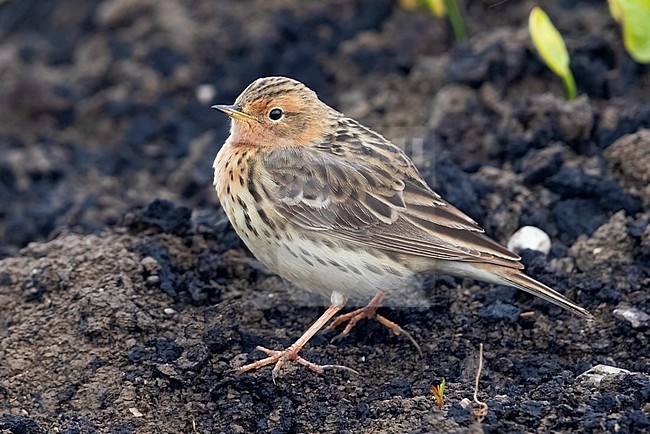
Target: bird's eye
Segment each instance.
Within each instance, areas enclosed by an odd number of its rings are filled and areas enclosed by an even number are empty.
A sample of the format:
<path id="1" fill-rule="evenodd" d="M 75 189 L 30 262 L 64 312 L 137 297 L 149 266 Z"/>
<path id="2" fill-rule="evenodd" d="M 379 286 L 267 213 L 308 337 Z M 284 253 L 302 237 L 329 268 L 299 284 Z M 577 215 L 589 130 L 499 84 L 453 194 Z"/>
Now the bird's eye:
<path id="1" fill-rule="evenodd" d="M 282 109 L 278 108 L 274 108 L 270 110 L 269 115 L 268 115 L 271 120 L 276 121 L 280 120 L 282 118 L 283 114 L 283 113 Z"/>

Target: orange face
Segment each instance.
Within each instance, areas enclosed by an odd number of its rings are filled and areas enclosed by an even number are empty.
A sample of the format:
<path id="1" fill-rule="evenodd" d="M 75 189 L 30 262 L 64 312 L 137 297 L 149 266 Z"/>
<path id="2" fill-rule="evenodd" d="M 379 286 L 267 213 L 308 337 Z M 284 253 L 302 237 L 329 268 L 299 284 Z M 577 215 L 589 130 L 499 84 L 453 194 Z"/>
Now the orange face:
<path id="1" fill-rule="evenodd" d="M 284 82 L 264 84 L 260 85 L 258 80 L 246 89 L 237 99 L 234 106 L 212 106 L 229 115 L 232 119 L 231 135 L 229 139 L 233 145 L 242 144 L 258 146 L 306 146 L 322 137 L 326 123 L 328 107 L 319 100 L 314 93 L 303 85 L 297 86 L 292 82 Z"/>

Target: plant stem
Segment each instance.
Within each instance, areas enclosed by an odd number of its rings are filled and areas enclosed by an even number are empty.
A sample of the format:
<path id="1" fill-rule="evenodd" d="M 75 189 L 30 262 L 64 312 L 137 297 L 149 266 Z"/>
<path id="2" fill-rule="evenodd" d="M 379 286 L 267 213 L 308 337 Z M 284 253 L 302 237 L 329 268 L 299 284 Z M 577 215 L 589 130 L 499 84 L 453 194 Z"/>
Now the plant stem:
<path id="1" fill-rule="evenodd" d="M 480 343 L 479 350 L 479 363 L 476 376 L 475 382 L 474 395 L 474 399 L 475 403 L 479 405 L 479 408 L 473 410 L 473 414 L 474 414 L 479 424 L 483 421 L 487 413 L 489 408 L 486 403 L 478 399 L 478 394 L 479 380 L 480 376 L 483 366 L 483 343 Z"/>
<path id="2" fill-rule="evenodd" d="M 447 12 L 449 19 L 451 25 L 457 42 L 466 38 L 466 33 L 464 24 L 463 20 L 458 3 L 459 0 L 444 0 L 445 8 Z"/>
<path id="3" fill-rule="evenodd" d="M 577 96 L 577 90 L 575 81 L 573 75 L 569 69 L 568 73 L 563 75 L 562 78 L 565 86 L 566 92 L 566 96 L 568 100 L 574 100 Z"/>

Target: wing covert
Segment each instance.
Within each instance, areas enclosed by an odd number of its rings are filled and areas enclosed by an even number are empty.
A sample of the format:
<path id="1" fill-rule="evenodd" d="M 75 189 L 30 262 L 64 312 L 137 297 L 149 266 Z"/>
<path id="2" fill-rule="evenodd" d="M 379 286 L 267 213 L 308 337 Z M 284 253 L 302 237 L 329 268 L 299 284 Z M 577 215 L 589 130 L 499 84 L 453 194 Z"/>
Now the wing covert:
<path id="1" fill-rule="evenodd" d="M 334 152 L 324 144 L 314 147 L 273 148 L 268 151 L 260 166 L 257 179 L 264 184 L 263 188 L 272 193 L 267 195 L 270 205 L 281 218 L 305 230 L 325 232 L 330 236 L 371 248 L 447 260 L 491 262 L 520 269 L 519 257 L 486 236 L 476 222 L 448 203 L 426 185 L 414 165 L 401 150 L 382 138 L 381 146 L 376 145 L 378 134 L 370 143 L 339 147 Z"/>

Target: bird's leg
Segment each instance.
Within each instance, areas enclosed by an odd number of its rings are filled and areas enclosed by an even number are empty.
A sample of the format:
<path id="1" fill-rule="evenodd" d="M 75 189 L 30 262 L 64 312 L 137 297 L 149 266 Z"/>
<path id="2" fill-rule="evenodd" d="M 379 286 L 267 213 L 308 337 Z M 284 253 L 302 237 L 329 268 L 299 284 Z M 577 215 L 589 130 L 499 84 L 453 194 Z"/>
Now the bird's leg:
<path id="1" fill-rule="evenodd" d="M 367 306 L 342 315 L 337 316 L 325 330 L 327 331 L 332 330 L 340 324 L 348 321 L 347 325 L 341 333 L 332 339 L 332 342 L 339 340 L 346 336 L 360 319 L 376 319 L 378 322 L 387 327 L 397 336 L 402 335 L 406 336 L 416 348 L 421 357 L 423 355 L 420 347 L 411 335 L 397 324 L 389 320 L 383 316 L 376 313 L 378 308 L 383 300 L 386 296 L 386 292 L 380 291 L 370 301 Z"/>
<path id="2" fill-rule="evenodd" d="M 334 338 L 336 340 L 340 339 L 349 333 L 359 320 L 366 318 L 369 319 L 375 317 L 378 308 L 385 297 L 387 293 L 379 291 L 370 301 L 367 306 L 355 310 L 346 314 L 342 314 L 336 317 L 332 322 L 325 330 L 327 331 L 332 330 L 339 325 L 347 321 L 348 322 L 343 332 Z"/>
<path id="3" fill-rule="evenodd" d="M 343 308 L 343 304 L 332 304 L 304 334 L 299 339 L 283 351 L 272 350 L 259 346 L 255 349 L 265 352 L 269 357 L 263 359 L 241 367 L 236 370 L 236 374 L 240 374 L 252 370 L 274 363 L 275 365 L 272 372 L 272 376 L 274 383 L 283 365 L 289 361 L 294 361 L 307 367 L 317 373 L 322 374 L 327 369 L 342 369 L 357 373 L 355 371 L 342 365 L 317 365 L 297 355 L 304 345 L 339 311 Z"/>

